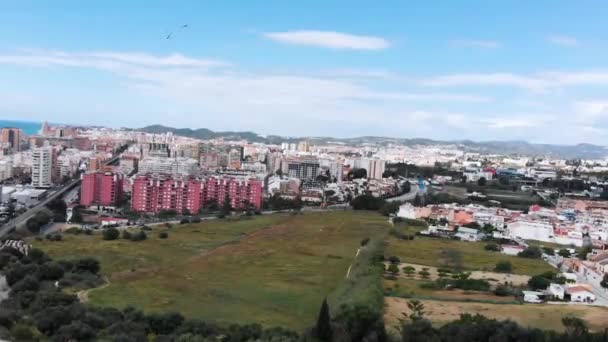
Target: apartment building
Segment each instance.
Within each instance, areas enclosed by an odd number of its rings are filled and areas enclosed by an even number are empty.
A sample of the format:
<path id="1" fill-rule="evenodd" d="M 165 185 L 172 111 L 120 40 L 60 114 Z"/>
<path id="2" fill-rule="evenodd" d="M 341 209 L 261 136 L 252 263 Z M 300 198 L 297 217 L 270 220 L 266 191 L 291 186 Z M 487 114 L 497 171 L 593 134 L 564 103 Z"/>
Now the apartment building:
<path id="1" fill-rule="evenodd" d="M 32 151 L 32 185 L 37 188 L 48 188 L 52 186 L 53 166 L 53 159 L 54 149 L 50 146 L 44 146 L 42 147 L 34 148 Z"/>
<path id="2" fill-rule="evenodd" d="M 262 205 L 262 181 L 222 177 L 210 177 L 203 180 L 195 178 L 175 178 L 167 176 L 140 175 L 134 179 L 132 194 L 132 210 L 140 212 L 157 213 L 163 210 L 174 210 L 178 212 L 188 211 L 196 214 L 201 208 L 214 203 L 220 208 L 228 197 L 233 209 L 244 209 L 252 206 L 259 209 Z"/>
<path id="3" fill-rule="evenodd" d="M 120 174 L 109 172 L 89 172 L 89 173 L 82 175 L 81 198 L 80 203 L 85 206 L 97 205 L 106 206 L 117 206 L 122 196 L 124 178 L 122 174 Z"/>

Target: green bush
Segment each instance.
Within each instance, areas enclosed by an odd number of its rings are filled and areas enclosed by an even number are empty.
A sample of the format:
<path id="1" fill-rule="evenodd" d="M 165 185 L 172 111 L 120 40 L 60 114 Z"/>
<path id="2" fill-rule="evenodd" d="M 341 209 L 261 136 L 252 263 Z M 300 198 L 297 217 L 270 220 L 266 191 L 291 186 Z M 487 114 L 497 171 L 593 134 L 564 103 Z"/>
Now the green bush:
<path id="1" fill-rule="evenodd" d="M 119 232 L 116 228 L 110 227 L 112 228 L 108 228 L 104 229 L 102 235 L 104 240 L 109 240 L 107 241 L 115 240 L 119 237 L 120 233 Z"/>
<path id="2" fill-rule="evenodd" d="M 167 239 L 169 237 L 168 233 L 163 231 L 164 232 L 160 232 L 159 234 L 159 238 L 162 239 Z"/>

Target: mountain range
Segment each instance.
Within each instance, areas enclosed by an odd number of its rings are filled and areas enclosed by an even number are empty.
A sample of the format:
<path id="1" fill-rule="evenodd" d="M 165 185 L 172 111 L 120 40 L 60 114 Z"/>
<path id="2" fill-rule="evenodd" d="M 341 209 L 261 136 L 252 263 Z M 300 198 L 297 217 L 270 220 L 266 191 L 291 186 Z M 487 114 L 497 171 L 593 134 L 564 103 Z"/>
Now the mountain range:
<path id="1" fill-rule="evenodd" d="M 306 140 L 313 144 L 334 143 L 360 146 L 368 144 L 384 146 L 391 144 L 397 144 L 407 146 L 421 145 L 425 146 L 434 145 L 456 145 L 469 152 L 504 154 L 513 154 L 531 156 L 550 156 L 571 159 L 603 159 L 608 157 L 608 149 L 604 146 L 583 143 L 574 145 L 564 145 L 531 143 L 524 141 L 485 141 L 479 142 L 468 140 L 445 141 L 421 138 L 397 138 L 370 136 L 347 138 L 317 137 L 284 137 L 275 135 L 263 136 L 251 131 L 214 131 L 204 128 L 195 129 L 185 128 L 176 128 L 159 125 L 152 125 L 134 130 L 157 134 L 169 132 L 175 135 L 205 140 L 221 138 L 228 140 L 246 140 L 250 142 L 258 142 L 272 144 L 279 144 L 283 142 L 291 143 Z"/>

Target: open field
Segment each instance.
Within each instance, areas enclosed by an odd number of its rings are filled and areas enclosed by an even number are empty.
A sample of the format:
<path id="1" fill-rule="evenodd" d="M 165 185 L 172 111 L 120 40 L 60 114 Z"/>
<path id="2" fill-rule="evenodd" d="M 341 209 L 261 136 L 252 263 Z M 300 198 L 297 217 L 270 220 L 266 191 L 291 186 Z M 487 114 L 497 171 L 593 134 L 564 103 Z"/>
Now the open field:
<path id="1" fill-rule="evenodd" d="M 488 281 L 492 286 L 508 283 L 514 286 L 518 286 L 527 285 L 528 281 L 531 277 L 524 275 L 492 272 L 488 271 L 471 271 L 470 274 L 469 279 L 479 279 Z M 413 279 L 433 281 L 439 278 L 439 273 L 437 267 L 408 263 L 401 263 L 398 265 L 400 272 L 396 277 L 407 279 Z M 408 275 L 403 272 L 403 267 L 410 266 L 415 269 L 415 273 L 411 275 Z M 417 273 L 421 270 L 426 269 L 429 274 L 426 280 Z M 387 266 L 391 263 L 385 262 Z"/>
<path id="2" fill-rule="evenodd" d="M 455 268 L 455 264 L 459 264 L 465 270 L 484 270 L 489 271 L 493 270 L 497 262 L 505 260 L 510 261 L 513 267 L 513 274 L 535 275 L 547 271 L 553 270 L 551 266 L 542 260 L 538 259 L 528 259 L 514 256 L 510 256 L 495 252 L 488 251 L 484 249 L 485 243 L 481 242 L 469 242 L 417 236 L 414 240 L 403 240 L 392 237 L 388 238 L 387 255 L 393 255 L 399 257 L 402 262 L 438 267 Z M 455 255 L 458 260 L 454 261 L 452 257 L 450 257 Z"/>
<path id="3" fill-rule="evenodd" d="M 458 289 L 446 290 L 437 290 L 420 287 L 422 284 L 429 283 L 429 280 L 397 278 L 396 280 L 388 279 L 384 279 L 384 287 L 385 293 L 390 293 L 390 296 L 396 297 L 428 299 L 469 302 L 469 301 L 490 302 L 512 303 L 517 300 L 512 296 L 505 296 L 503 297 L 497 296 L 490 292 L 466 291 Z"/>
<path id="4" fill-rule="evenodd" d="M 100 234 L 72 236 L 65 233 L 63 242 L 32 241 L 33 245 L 48 252 L 53 258 L 96 257 L 101 261 L 103 273 L 108 276 L 111 285 L 88 293 L 90 302 L 97 305 L 121 307 L 132 305 L 148 311 L 178 310 L 186 316 L 221 322 L 249 323 L 256 322 L 266 325 L 279 325 L 299 330 L 312 324 L 322 300 L 339 285 L 353 259 L 361 240 L 367 237 L 383 239 L 388 229 L 387 219 L 375 213 L 355 212 L 331 212 L 300 215 L 269 215 L 233 222 L 223 220 L 176 226 L 169 230 L 169 238 L 165 240 L 156 237 L 160 228 L 150 232 L 148 240 L 140 242 L 122 240 L 102 241 Z"/>
<path id="5" fill-rule="evenodd" d="M 490 318 L 502 320 L 511 319 L 522 325 L 548 330 L 564 331 L 561 322 L 562 317 L 569 315 L 578 317 L 586 321 L 591 329 L 597 331 L 608 327 L 608 322 L 605 318 L 608 313 L 608 308 L 593 306 L 558 304 L 546 304 L 530 305 L 473 303 L 449 301 L 421 300 L 425 307 L 425 317 L 429 319 L 435 324 L 439 326 L 453 320 L 458 319 L 461 313 L 480 314 Z M 391 297 L 386 297 L 385 302 L 385 318 L 387 327 L 392 328 L 399 324 L 399 319 L 403 317 L 402 313 L 408 314 L 407 299 Z"/>

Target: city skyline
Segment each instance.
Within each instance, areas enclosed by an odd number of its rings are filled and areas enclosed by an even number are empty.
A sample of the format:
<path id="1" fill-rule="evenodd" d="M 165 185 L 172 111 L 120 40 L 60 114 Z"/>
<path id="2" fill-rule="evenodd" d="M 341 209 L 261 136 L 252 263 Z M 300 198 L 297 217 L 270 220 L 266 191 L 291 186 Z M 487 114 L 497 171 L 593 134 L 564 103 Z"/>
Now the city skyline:
<path id="1" fill-rule="evenodd" d="M 163 1 L 149 2 L 144 9 L 114 1 L 82 7 L 75 2 L 63 1 L 46 6 L 32 2 L 8 5 L 0 16 L 0 27 L 6 34 L 4 47 L 0 52 L 0 77 L 9 81 L 0 86 L 0 118 L 60 122 L 68 124 L 139 127 L 156 124 L 178 127 L 207 128 L 218 131 L 252 131 L 263 135 L 355 137 L 372 135 L 405 138 L 428 138 L 440 140 L 519 140 L 561 144 L 592 143 L 604 145 L 607 129 L 608 100 L 604 95 L 608 82 L 604 33 L 600 24 L 602 11 L 607 5 L 597 1 L 585 6 L 540 2 L 519 4 L 517 10 L 472 0 L 463 5 L 445 4 L 441 7 L 391 2 L 380 8 L 354 2 L 290 4 L 267 2 L 264 6 L 248 4 L 183 2 L 179 6 Z"/>

